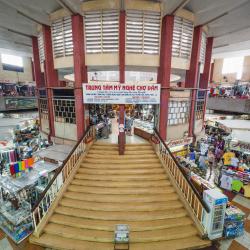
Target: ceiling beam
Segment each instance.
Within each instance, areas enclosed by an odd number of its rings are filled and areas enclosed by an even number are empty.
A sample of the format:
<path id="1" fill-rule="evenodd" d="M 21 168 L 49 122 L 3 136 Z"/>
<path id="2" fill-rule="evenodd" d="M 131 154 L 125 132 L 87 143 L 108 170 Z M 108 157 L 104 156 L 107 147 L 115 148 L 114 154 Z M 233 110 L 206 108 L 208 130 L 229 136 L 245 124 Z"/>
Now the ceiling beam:
<path id="1" fill-rule="evenodd" d="M 182 0 L 178 6 L 169 14 L 171 15 L 175 15 L 179 10 L 183 9 L 188 2 L 190 2 L 190 0 Z"/>
<path id="2" fill-rule="evenodd" d="M 56 0 L 63 8 L 71 14 L 72 15 L 77 13 L 67 4 L 69 3 L 67 3 L 63 0 Z"/>
<path id="3" fill-rule="evenodd" d="M 229 12 L 225 12 L 221 14 L 203 23 L 198 26 L 204 26 L 209 24 L 215 21 L 216 21 L 221 18 L 229 14 Z"/>
<path id="4" fill-rule="evenodd" d="M 40 25 L 49 25 L 46 23 L 41 22 L 34 18 L 26 14 L 21 11 L 17 10 L 17 13 L 22 16 Z"/>
<path id="5" fill-rule="evenodd" d="M 3 3 L 7 5 L 11 8 L 17 11 L 18 14 L 38 24 L 44 25 L 42 24 L 49 25 L 50 25 L 49 18 L 48 14 L 47 14 L 44 12 L 37 12 L 36 10 L 34 14 L 34 10 L 29 9 L 29 6 L 27 6 L 23 7 L 8 0 L 0 0 Z M 30 14 L 31 12 L 32 14 L 32 15 Z M 36 18 L 34 17 L 35 15 L 36 17 Z M 40 18 L 37 17 L 41 16 L 40 17 Z"/>
<path id="6" fill-rule="evenodd" d="M 213 18 L 212 18 L 209 20 L 201 24 L 198 25 L 200 26 L 204 26 L 216 21 L 232 12 L 233 11 L 234 11 L 246 5 L 247 4 L 249 4 L 249 0 L 246 0 L 246 1 L 232 8 Z"/>
<path id="7" fill-rule="evenodd" d="M 231 31 L 223 33 L 219 35 L 215 36 L 215 38 L 219 38 L 225 36 L 235 33 L 245 30 L 250 28 L 250 25 L 247 25 L 241 28 L 235 29 Z"/>
<path id="8" fill-rule="evenodd" d="M 27 37 L 32 38 L 32 35 L 25 33 L 24 33 L 20 31 L 15 30 L 10 28 L 5 27 L 0 25 L 0 29 L 1 28 L 12 33 L 13 33 L 23 36 Z"/>

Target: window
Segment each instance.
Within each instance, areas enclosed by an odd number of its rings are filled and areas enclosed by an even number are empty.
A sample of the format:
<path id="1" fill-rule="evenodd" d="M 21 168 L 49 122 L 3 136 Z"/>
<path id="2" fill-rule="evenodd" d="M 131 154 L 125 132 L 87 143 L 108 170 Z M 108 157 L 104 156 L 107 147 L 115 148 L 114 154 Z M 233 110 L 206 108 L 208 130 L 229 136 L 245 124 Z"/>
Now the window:
<path id="1" fill-rule="evenodd" d="M 72 31 L 72 24 L 71 17 L 65 17 L 60 19 L 56 20 L 52 23 L 52 34 L 53 50 L 54 56 L 55 58 L 69 56 L 73 55 L 73 50 Z"/>
<path id="2" fill-rule="evenodd" d="M 236 77 L 237 79 L 241 79 L 242 76 L 243 66 L 244 57 L 235 57 L 233 58 L 225 58 L 223 62 L 222 74 L 236 73 Z"/>
<path id="3" fill-rule="evenodd" d="M 118 52 L 119 42 L 119 12 L 115 10 L 105 10 L 103 11 L 96 11 L 86 12 L 84 16 L 85 31 L 86 47 L 86 53 L 114 53 Z"/>
<path id="4" fill-rule="evenodd" d="M 187 123 L 189 118 L 190 102 L 187 100 L 178 101 L 176 100 L 171 100 L 169 104 L 169 110 L 168 121 L 168 125 L 174 125 Z"/>
<path id="5" fill-rule="evenodd" d="M 126 32 L 126 51 L 130 53 L 147 54 L 158 54 L 159 52 L 160 37 L 160 33 L 161 13 L 159 12 L 147 11 L 129 10 L 127 11 Z"/>
<path id="6" fill-rule="evenodd" d="M 174 22 L 173 35 L 172 54 L 173 57 L 178 57 L 188 59 L 190 58 L 192 48 L 193 30 L 194 26 L 192 22 L 183 18 L 176 16 L 175 15 Z"/>
<path id="7" fill-rule="evenodd" d="M 22 72 L 24 71 L 23 66 L 23 61 L 22 57 L 18 56 L 10 55 L 6 54 L 2 54 L 1 57 L 3 68 L 3 70 L 6 70 L 18 72 Z"/>

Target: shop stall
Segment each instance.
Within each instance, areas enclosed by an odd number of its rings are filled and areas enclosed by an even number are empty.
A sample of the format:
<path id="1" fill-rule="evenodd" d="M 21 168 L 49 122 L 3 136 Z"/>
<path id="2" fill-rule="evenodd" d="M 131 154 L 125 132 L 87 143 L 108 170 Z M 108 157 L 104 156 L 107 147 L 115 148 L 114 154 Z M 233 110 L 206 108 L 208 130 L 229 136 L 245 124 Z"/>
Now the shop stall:
<path id="1" fill-rule="evenodd" d="M 56 170 L 61 165 L 43 161 L 39 161 L 32 164 L 32 166 L 23 169 L 23 165 L 21 162 L 13 164 L 9 169 L 9 173 L 3 176 L 0 176 L 0 185 L 1 189 L 0 196 L 0 227 L 14 242 L 19 243 L 31 234 L 33 230 L 32 218 L 31 213 L 31 209 L 39 198 L 41 193 L 42 193 L 52 178 Z M 10 168 L 15 165 L 14 172 Z M 57 185 L 61 185 L 59 181 Z"/>

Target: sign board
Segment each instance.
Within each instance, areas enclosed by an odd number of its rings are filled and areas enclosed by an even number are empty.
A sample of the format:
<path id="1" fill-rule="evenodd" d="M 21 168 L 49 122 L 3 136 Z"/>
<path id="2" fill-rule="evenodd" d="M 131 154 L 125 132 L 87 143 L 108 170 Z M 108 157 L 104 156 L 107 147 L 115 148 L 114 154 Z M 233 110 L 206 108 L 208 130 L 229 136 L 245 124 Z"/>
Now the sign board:
<path id="1" fill-rule="evenodd" d="M 193 142 L 193 138 L 192 137 L 188 137 L 186 138 L 175 140 L 170 140 L 167 144 L 167 145 L 169 148 L 174 147 L 187 145 L 192 143 Z"/>
<path id="2" fill-rule="evenodd" d="M 160 104 L 160 84 L 130 84 L 108 83 L 95 84 L 83 84 L 83 100 L 85 104 Z"/>

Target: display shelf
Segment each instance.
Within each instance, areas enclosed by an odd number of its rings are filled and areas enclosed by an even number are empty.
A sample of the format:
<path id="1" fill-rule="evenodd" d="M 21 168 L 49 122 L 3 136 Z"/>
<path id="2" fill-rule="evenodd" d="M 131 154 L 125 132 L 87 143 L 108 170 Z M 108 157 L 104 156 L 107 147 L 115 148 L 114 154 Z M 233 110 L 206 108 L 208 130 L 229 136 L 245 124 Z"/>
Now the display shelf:
<path id="1" fill-rule="evenodd" d="M 146 132 L 150 134 L 153 134 L 154 130 L 153 132 L 154 124 L 152 122 L 144 121 L 143 121 L 139 119 L 135 119 L 134 122 L 134 128 L 137 128 Z"/>

